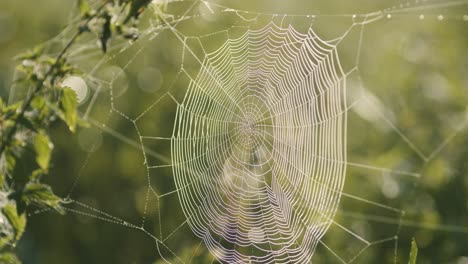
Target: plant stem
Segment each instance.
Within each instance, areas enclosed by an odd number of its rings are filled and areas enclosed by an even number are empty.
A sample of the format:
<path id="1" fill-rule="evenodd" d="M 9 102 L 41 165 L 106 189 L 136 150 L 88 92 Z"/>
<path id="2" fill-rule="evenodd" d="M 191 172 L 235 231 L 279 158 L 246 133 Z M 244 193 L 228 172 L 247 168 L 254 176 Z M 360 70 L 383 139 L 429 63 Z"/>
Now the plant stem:
<path id="1" fill-rule="evenodd" d="M 80 28 L 73 36 L 64 47 L 56 58 L 55 62 L 46 73 L 41 81 L 39 81 L 31 94 L 27 98 L 25 102 L 22 106 L 21 110 L 17 117 L 15 118 L 13 126 L 8 132 L 6 136 L 4 137 L 0 146 L 0 155 L 3 153 L 9 142 L 12 138 L 16 132 L 18 128 L 18 121 L 22 118 L 29 107 L 32 101 L 37 94 L 41 91 L 44 86 L 44 84 L 51 75 L 56 68 L 59 62 L 64 56 L 65 54 L 71 47 L 76 41 L 80 35 L 86 32 Z M 95 14 L 87 18 L 84 23 L 85 28 L 89 23 L 89 22 L 99 14 L 101 9 L 106 5 L 108 1 L 106 1 L 96 10 Z M 53 76 L 52 83 L 55 78 Z"/>

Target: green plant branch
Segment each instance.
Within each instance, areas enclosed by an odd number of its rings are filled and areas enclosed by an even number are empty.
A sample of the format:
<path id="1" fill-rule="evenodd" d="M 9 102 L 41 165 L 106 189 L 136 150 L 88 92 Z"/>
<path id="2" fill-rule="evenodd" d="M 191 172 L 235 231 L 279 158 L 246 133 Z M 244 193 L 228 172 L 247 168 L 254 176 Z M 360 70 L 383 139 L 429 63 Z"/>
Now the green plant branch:
<path id="1" fill-rule="evenodd" d="M 76 41 L 86 30 L 84 30 L 88 25 L 92 19 L 94 19 L 105 6 L 109 2 L 106 0 L 101 6 L 97 8 L 95 13 L 87 18 L 77 31 L 64 47 L 56 58 L 54 63 L 46 73 L 42 79 L 38 83 L 31 94 L 27 98 L 25 102 L 22 106 L 20 112 L 14 120 L 13 126 L 2 140 L 0 147 L 0 155 L 2 154 L 16 132 L 18 128 L 18 123 L 17 121 L 23 118 L 25 113 L 30 106 L 32 101 L 37 94 L 41 91 L 44 85 L 47 80 L 58 66 L 60 60 L 64 57 L 66 53 L 72 46 Z M 55 80 L 55 76 L 51 79 L 51 84 L 53 84 Z"/>
<path id="2" fill-rule="evenodd" d="M 76 73 L 77 68 L 68 62 L 69 51 L 74 44 L 78 44 L 79 37 L 87 32 L 96 34 L 101 45 L 102 53 L 106 52 L 113 36 L 119 36 L 131 40 L 135 40 L 140 36 L 137 26 L 139 17 L 151 1 L 147 0 L 99 0 L 101 4 L 96 8 L 91 8 L 87 0 L 77 0 L 81 16 L 75 32 L 62 48 L 58 54 L 52 55 L 43 54 L 41 48 L 36 48 L 32 51 L 25 52 L 18 57 L 22 62 L 17 69 L 24 72 L 25 77 L 15 81 L 23 81 L 32 87 L 30 92 L 24 99 L 17 103 L 8 105 L 0 98 L 0 204 L 0 221 L 0 229 L 8 231 L 0 233 L 0 263 L 22 263 L 12 250 L 23 235 L 28 219 L 27 210 L 29 206 L 52 209 L 60 213 L 66 213 L 61 205 L 65 201 L 53 193 L 52 187 L 45 183 L 41 183 L 41 178 L 49 173 L 53 143 L 49 134 L 48 129 L 53 121 L 59 118 L 66 124 L 71 132 L 75 132 L 76 127 L 86 125 L 77 114 L 78 103 L 76 94 L 71 87 L 56 87 L 56 81 Z M 24 127 L 26 133 L 19 138 L 19 129 Z M 59 90 L 59 95 L 55 96 L 50 91 Z"/>

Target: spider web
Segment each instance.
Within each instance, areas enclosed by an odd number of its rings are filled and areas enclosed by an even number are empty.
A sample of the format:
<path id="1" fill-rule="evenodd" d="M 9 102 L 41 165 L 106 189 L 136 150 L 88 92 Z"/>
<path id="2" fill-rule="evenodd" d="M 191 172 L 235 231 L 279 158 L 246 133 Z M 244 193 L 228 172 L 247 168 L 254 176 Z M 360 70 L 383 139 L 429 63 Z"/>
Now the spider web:
<path id="1" fill-rule="evenodd" d="M 417 112 L 405 99 L 399 99 L 404 107 L 396 108 L 393 100 L 398 91 L 390 91 L 384 84 L 393 80 L 377 69 L 375 57 L 379 52 L 366 43 L 366 31 L 385 31 L 409 22 L 423 24 L 464 24 L 468 17 L 456 9 L 468 5 L 467 1 L 411 1 L 360 14 L 314 14 L 300 15 L 254 12 L 205 1 L 169 1 L 153 4 L 144 21 L 142 36 L 138 41 L 112 43 L 110 52 L 103 58 L 98 47 L 91 37 L 84 39 L 71 53 L 72 62 L 82 67 L 86 84 L 81 107 L 82 115 L 93 126 L 78 135 L 79 145 L 88 153 L 71 187 L 64 195 L 69 203 L 65 209 L 72 213 L 120 225 L 136 232 L 142 232 L 154 241 L 159 259 L 171 263 L 211 262 L 248 263 L 368 262 L 377 258 L 384 248 L 393 248 L 391 256 L 383 256 L 391 262 L 398 263 L 402 228 L 409 226 L 467 234 L 467 227 L 424 222 L 407 216 L 418 212 L 418 208 L 408 207 L 408 201 L 418 200 L 417 185 L 425 176 L 425 168 L 439 161 L 438 156 L 467 128 L 466 100 L 460 108 L 445 112 L 453 119 L 442 119 L 442 128 L 429 143 L 417 141 L 422 133 L 397 118 L 406 109 Z M 140 164 L 138 171 L 128 172 L 136 179 L 138 203 L 130 214 L 88 202 L 81 197 L 97 196 L 99 190 L 84 184 L 94 160 L 102 159 L 96 153 L 106 136 L 117 138 L 123 148 L 139 150 L 125 162 Z M 51 55 L 61 47 L 74 30 L 77 19 L 72 19 L 69 27 L 47 44 Z M 409 47 L 408 60 L 424 64 L 423 56 Z M 13 87 L 10 99 L 21 98 L 28 87 Z M 388 143 L 397 147 L 371 145 L 383 137 L 389 137 Z M 444 83 L 433 75 L 428 82 Z M 157 47 L 172 47 L 168 51 Z M 112 181 L 112 175 L 104 178 Z"/>
<path id="2" fill-rule="evenodd" d="M 309 261 L 316 245 L 327 228 L 336 210 L 344 179 L 344 144 L 343 133 L 344 83 L 340 79 L 341 71 L 334 48 L 323 42 L 311 31 L 305 36 L 291 28 L 284 30 L 271 24 L 262 29 L 248 31 L 238 39 L 231 39 L 218 50 L 207 55 L 196 78 L 191 80 L 185 99 L 178 107 L 172 141 L 172 164 L 177 188 L 182 207 L 192 230 L 203 239 L 210 250 L 218 253 L 218 259 L 228 262 L 256 262 Z M 259 256 L 252 255 L 250 247 L 259 249 Z M 224 241 L 233 244 L 235 248 L 222 246 Z"/>

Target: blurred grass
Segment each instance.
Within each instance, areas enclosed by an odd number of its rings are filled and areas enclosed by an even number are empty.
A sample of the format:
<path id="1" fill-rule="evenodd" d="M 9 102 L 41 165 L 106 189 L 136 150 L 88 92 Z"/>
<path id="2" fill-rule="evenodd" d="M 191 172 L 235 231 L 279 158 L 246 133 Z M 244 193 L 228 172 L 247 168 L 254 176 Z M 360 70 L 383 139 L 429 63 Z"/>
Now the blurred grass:
<path id="1" fill-rule="evenodd" d="M 467 26 L 458 18 L 468 10 L 464 5 L 460 8 L 429 10 L 424 21 L 418 20 L 419 13 L 412 13 L 383 20 L 365 27 L 359 76 L 351 75 L 348 81 L 349 93 L 365 93 L 376 98 L 373 105 L 360 102 L 362 111 L 349 111 L 348 134 L 349 161 L 422 173 L 421 179 L 389 175 L 374 171 L 349 167 L 344 191 L 376 202 L 403 209 L 407 212 L 399 233 L 398 260 L 406 263 L 412 236 L 416 237 L 419 246 L 418 263 L 466 263 L 468 254 L 468 202 L 468 152 L 465 147 L 468 143 L 467 130 L 460 130 L 448 145 L 428 161 L 424 161 L 384 119 L 368 113 L 378 109 L 427 156 L 452 134 L 465 119 L 468 99 Z M 80 177 L 72 197 L 93 207 L 137 224 L 143 215 L 146 196 L 146 173 L 141 151 L 106 133 L 100 135 L 97 128 L 84 129 L 74 139 L 61 127 L 56 127 L 54 133 L 57 150 L 53 157 L 55 165 L 49 180 L 59 195 L 67 196 L 76 178 Z M 144 233 L 76 214 L 62 216 L 47 213 L 34 216 L 19 248 L 25 263 L 150 263 L 159 258 L 154 241 Z M 14 66 L 13 56 L 19 52 L 50 39 L 66 26 L 75 4 L 73 0 L 2 0 L 0 4 L 0 95 L 7 99 Z M 142 40 L 147 47 L 125 71 L 125 78 L 117 82 L 115 88 L 122 91 L 122 96 L 116 98 L 115 103 L 120 110 L 133 117 L 145 109 L 168 89 L 180 64 L 181 45 L 170 32 L 164 32 L 154 40 Z M 306 14 L 343 14 L 364 13 L 393 5 L 399 1 L 299 1 L 295 3 L 263 0 L 226 3 L 231 7 L 271 13 Z M 356 231 L 376 239 L 397 234 L 399 216 L 343 198 L 336 221 L 345 223 Z M 148 229 L 157 235 L 161 224 L 166 235 L 184 221 L 177 199 L 171 197 L 159 201 L 160 209 L 153 197 L 146 215 Z M 169 100 L 164 100 L 137 123 L 143 133 L 155 135 L 171 135 L 174 104 Z M 90 115 L 99 124 L 105 123 L 111 129 L 135 141 L 139 139 L 131 123 L 114 113 L 109 114 L 110 104 L 109 96 L 103 94 L 97 100 Z M 340 36 L 351 23 L 348 17 L 319 17 L 313 27 L 324 40 Z M 393 241 L 369 247 L 356 263 L 392 262 L 394 257 Z M 360 249 L 354 240 L 332 228 L 324 240 L 346 256 L 351 257 Z M 210 21 L 199 20 L 181 25 L 181 29 L 194 35 L 200 32 L 211 32 L 233 22 L 226 16 Z M 150 94 L 138 88 L 140 71 L 150 68 L 162 72 L 162 88 Z M 181 255 L 189 256 L 197 245 L 190 229 L 184 228 L 171 242 Z M 359 31 L 353 31 L 339 49 L 343 63 L 352 67 Z M 174 189 L 168 169 L 151 173 L 155 188 L 162 191 Z M 107 66 L 124 66 L 141 46 L 137 45 L 122 53 Z M 331 263 L 334 257 L 319 247 L 316 258 L 317 263 Z M 97 57 L 89 59 L 76 58 L 76 62 L 88 69 L 94 65 Z M 169 157 L 170 149 L 163 145 L 152 145 L 148 142 L 149 147 Z M 177 96 L 183 96 L 186 82 L 179 81 L 172 92 Z M 369 214 L 391 219 L 392 224 L 373 221 Z M 206 45 L 215 49 L 224 39 L 209 39 Z M 456 18 L 437 21 L 434 14 L 439 12 Z M 158 210 L 171 221 L 161 223 L 157 217 Z M 207 254 L 200 254 L 198 262 L 206 264 Z M 451 231 L 442 225 L 450 225 L 462 227 Z M 96 73 L 101 79 L 109 75 L 105 71 Z M 186 67 L 196 72 L 196 63 Z"/>

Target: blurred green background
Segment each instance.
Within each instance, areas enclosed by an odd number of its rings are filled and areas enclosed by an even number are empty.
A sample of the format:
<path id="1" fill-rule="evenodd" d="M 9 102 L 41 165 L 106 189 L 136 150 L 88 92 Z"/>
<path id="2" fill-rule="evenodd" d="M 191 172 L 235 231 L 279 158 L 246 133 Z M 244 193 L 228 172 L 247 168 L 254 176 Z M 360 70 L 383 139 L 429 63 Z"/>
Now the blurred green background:
<path id="1" fill-rule="evenodd" d="M 372 242 L 397 235 L 397 262 L 406 264 L 412 236 L 417 239 L 420 249 L 418 263 L 468 263 L 468 114 L 468 22 L 463 19 L 468 13 L 468 4 L 441 8 L 436 1 L 425 3 L 367 0 L 351 1 L 263 1 L 216 1 L 230 7 L 257 12 L 287 14 L 312 14 L 316 17 L 259 16 L 259 20 L 289 23 L 303 32 L 310 24 L 322 39 L 333 39 L 341 36 L 352 23 L 352 16 L 328 16 L 338 14 L 363 14 L 391 7 L 404 8 L 409 3 L 415 10 L 393 14 L 365 26 L 362 41 L 359 46 L 360 27 L 355 27 L 338 46 L 340 58 L 346 70 L 354 68 L 357 49 L 361 50 L 359 73 L 349 74 L 347 87 L 350 102 L 358 101 L 348 113 L 348 162 L 421 173 L 420 179 L 349 165 L 344 191 L 374 202 L 405 210 L 405 216 L 367 204 L 343 198 L 335 220 Z M 156 236 L 169 234 L 185 220 L 176 195 L 158 199 L 151 194 L 146 214 L 144 208 L 147 192 L 147 173 L 136 129 L 130 121 L 113 111 L 111 106 L 133 119 L 145 110 L 150 110 L 137 123 L 140 134 L 151 136 L 171 136 L 176 103 L 164 97 L 154 108 L 148 108 L 168 91 L 178 99 L 183 97 L 188 81 L 176 75 L 181 63 L 182 44 L 168 29 L 155 37 L 150 32 L 134 44 L 118 41 L 111 44 L 116 48 L 103 57 L 94 37 L 83 38 L 72 52 L 71 61 L 81 67 L 89 90 L 80 110 L 93 124 L 72 136 L 61 126 L 54 127 L 53 138 L 55 143 L 54 166 L 48 181 L 59 196 L 72 198 L 111 215 L 138 225 L 145 215 L 145 229 Z M 154 239 L 141 231 L 71 212 L 64 216 L 45 212 L 33 216 L 18 249 L 24 263 L 151 263 L 161 261 Z M 1 0 L 0 5 L 0 95 L 4 98 L 11 98 L 11 82 L 14 76 L 15 54 L 52 39 L 64 29 L 74 29 L 73 18 L 76 13 L 76 0 Z M 178 29 L 186 35 L 197 36 L 248 23 L 232 12 L 211 14 L 204 4 L 189 13 L 202 15 L 179 24 Z M 212 260 L 202 247 L 195 251 L 200 242 L 185 225 L 166 242 L 177 255 L 187 259 L 196 251 L 194 262 L 203 264 Z M 348 263 L 365 245 L 332 227 L 323 240 Z M 369 246 L 355 259 L 355 263 L 393 263 L 395 256 L 394 240 Z M 174 189 L 171 169 L 150 170 L 151 184 L 160 194 Z M 152 164 L 165 164 L 170 156 L 170 146 L 154 142 L 143 142 Z M 318 245 L 314 263 L 338 263 L 337 258 Z M 203 46 L 213 51 L 227 39 L 220 35 L 203 39 Z M 47 45 L 49 53 L 55 53 L 71 33 L 67 31 Z M 191 5 L 183 2 L 168 8 L 167 13 L 181 14 Z M 140 26 L 147 29 L 154 14 L 148 9 Z M 189 56 L 184 63 L 187 69 L 196 73 L 197 65 Z M 97 213 L 82 206 L 70 204 L 80 212 Z M 203 55 L 196 43 L 189 42 L 202 60 Z M 11 100 L 21 98 L 21 91 L 16 91 Z M 161 254 L 172 260 L 170 253 L 162 250 Z M 245 14 L 246 19 L 257 14 Z M 363 95 L 370 100 L 359 100 Z"/>

